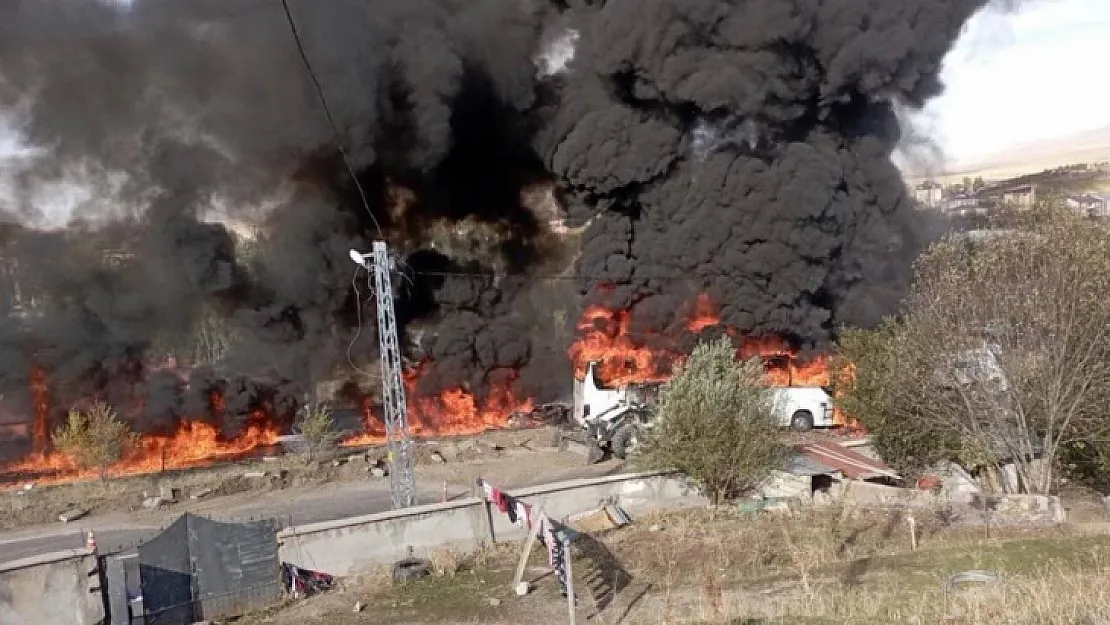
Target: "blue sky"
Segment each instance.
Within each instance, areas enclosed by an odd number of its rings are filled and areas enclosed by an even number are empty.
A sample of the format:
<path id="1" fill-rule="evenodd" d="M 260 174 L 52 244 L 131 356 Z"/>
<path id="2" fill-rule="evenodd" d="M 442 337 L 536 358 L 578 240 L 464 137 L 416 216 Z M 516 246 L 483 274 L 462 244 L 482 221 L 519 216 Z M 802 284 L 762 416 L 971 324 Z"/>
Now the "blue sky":
<path id="1" fill-rule="evenodd" d="M 917 118 L 952 163 L 969 162 L 1032 141 L 1078 134 L 1084 131 L 1110 126 L 1110 0 L 1027 0 L 1020 13 L 1006 14 L 996 9 L 986 8 L 970 21 L 954 50 L 946 58 L 942 75 L 947 88 L 943 95 L 929 103 Z"/>

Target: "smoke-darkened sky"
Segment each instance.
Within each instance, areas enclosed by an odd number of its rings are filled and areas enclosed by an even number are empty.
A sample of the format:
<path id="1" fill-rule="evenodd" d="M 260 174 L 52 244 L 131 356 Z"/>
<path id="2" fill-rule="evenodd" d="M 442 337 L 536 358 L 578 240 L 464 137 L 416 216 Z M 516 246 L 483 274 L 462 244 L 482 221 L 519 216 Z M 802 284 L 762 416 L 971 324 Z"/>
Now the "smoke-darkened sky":
<path id="1" fill-rule="evenodd" d="M 475 390 L 509 368 L 520 371 L 520 385 L 538 396 L 563 394 L 569 369 L 560 333 L 577 313 L 576 295 L 635 310 L 640 331 L 675 329 L 697 292 L 705 291 L 720 305 L 723 320 L 744 332 L 784 334 L 806 346 L 827 343 L 841 324 L 867 324 L 895 308 L 908 280 L 910 262 L 932 231 L 911 207 L 890 156 L 901 136 L 893 105 L 917 108 L 942 91 L 938 69 L 964 24 L 984 0 L 624 0 L 563 2 L 554 0 L 290 0 L 290 6 L 376 220 L 414 269 L 446 273 L 508 271 L 504 280 L 411 275 L 398 312 L 405 322 L 424 326 L 423 350 L 435 358 L 430 387 L 464 384 Z M 0 337 L 0 383 L 25 387 L 28 353 L 42 361 L 56 384 L 76 395 L 109 387 L 134 364 L 171 351 L 208 364 L 204 380 L 238 375 L 297 394 L 342 364 L 358 315 L 347 253 L 379 235 L 353 189 L 277 1 L 135 0 L 129 4 L 64 0 L 5 0 L 0 28 L 0 103 L 24 153 L 4 169 L 2 250 L 8 273 L 5 301 L 35 297 L 36 314 Z M 588 224 L 568 272 L 588 279 L 569 283 L 535 279 L 555 258 L 545 220 L 522 203 L 520 190 L 536 183 L 553 184 L 573 224 Z M 186 409 L 174 393 L 146 384 L 148 412 L 173 417 Z M 473 249 L 443 244 L 442 223 L 475 224 Z M 252 246 L 239 245 L 222 223 L 251 221 L 265 233 Z M 101 262 L 108 246 L 134 254 L 118 264 Z M 374 332 L 363 332 L 359 352 L 373 360 Z M 411 197 L 399 212 L 396 192 L 403 186 Z M 197 336 L 228 336 L 218 346 Z"/>

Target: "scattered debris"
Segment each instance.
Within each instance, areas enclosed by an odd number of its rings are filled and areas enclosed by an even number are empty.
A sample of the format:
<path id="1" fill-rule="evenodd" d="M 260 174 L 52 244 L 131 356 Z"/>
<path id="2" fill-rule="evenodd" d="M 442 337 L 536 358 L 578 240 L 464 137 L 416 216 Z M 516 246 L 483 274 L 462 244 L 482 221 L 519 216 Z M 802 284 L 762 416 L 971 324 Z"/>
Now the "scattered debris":
<path id="1" fill-rule="evenodd" d="M 347 457 L 347 462 L 361 462 L 366 460 L 367 456 L 364 454 L 354 454 Z"/>
<path id="2" fill-rule="evenodd" d="M 263 462 L 271 463 L 280 461 L 280 457 L 276 456 L 263 456 L 262 459 Z"/>
<path id="3" fill-rule="evenodd" d="M 169 485 L 160 485 L 159 492 L 159 496 L 164 500 L 168 502 L 175 503 L 181 498 L 181 492 L 179 488 L 176 488 Z"/>
<path id="4" fill-rule="evenodd" d="M 488 601 L 489 605 L 493 607 L 497 607 L 501 604 L 501 600 L 496 598 L 489 598 Z"/>
<path id="5" fill-rule="evenodd" d="M 654 524 L 649 527 L 649 532 L 658 532 L 663 530 L 663 527 L 659 524 Z"/>
<path id="6" fill-rule="evenodd" d="M 277 437 L 276 442 L 281 445 L 284 451 L 295 453 L 305 453 L 311 450 L 312 446 L 303 435 L 297 434 L 287 435 Z"/>
<path id="7" fill-rule="evenodd" d="M 89 510 L 85 509 L 76 508 L 68 510 L 60 514 L 58 518 L 63 523 L 68 523 L 82 518 L 88 514 Z"/>
<path id="8" fill-rule="evenodd" d="M 333 467 L 339 467 L 343 465 L 347 462 L 347 458 L 334 458 L 331 463 Z"/>
<path id="9" fill-rule="evenodd" d="M 361 612 L 363 607 L 362 603 L 360 602 L 356 602 L 355 606 L 354 604 L 353 612 L 357 614 Z"/>
<path id="10" fill-rule="evenodd" d="M 190 499 L 194 500 L 198 500 L 212 493 L 212 488 L 203 488 L 195 492 L 190 495 Z"/>
<path id="11" fill-rule="evenodd" d="M 373 477 L 381 478 L 386 476 L 386 470 L 380 467 L 375 466 L 369 468 L 369 471 Z"/>
<path id="12" fill-rule="evenodd" d="M 977 584 L 992 585 L 1000 583 L 1002 579 L 1001 575 L 996 571 L 984 570 L 971 570 L 958 573 L 950 576 L 943 584 L 944 600 L 944 612 L 950 617 L 961 615 L 949 614 L 949 604 L 951 595 L 953 594 L 963 586 L 969 584 Z"/>
<path id="13" fill-rule="evenodd" d="M 446 461 L 445 457 L 438 451 L 433 451 L 430 456 L 432 460 L 437 463 L 445 463 Z"/>
<path id="14" fill-rule="evenodd" d="M 791 509 L 788 501 L 783 499 L 771 500 L 773 499 L 768 499 L 765 504 L 763 510 L 767 512 L 776 513 L 790 513 Z"/>
<path id="15" fill-rule="evenodd" d="M 249 471 L 244 473 L 243 477 L 248 479 L 257 478 L 264 478 L 268 474 L 264 471 Z"/>
<path id="16" fill-rule="evenodd" d="M 298 567 L 289 563 L 282 563 L 282 577 L 283 587 L 287 589 L 294 598 L 309 596 L 331 588 L 334 583 L 334 577 L 328 574 Z"/>
<path id="17" fill-rule="evenodd" d="M 574 515 L 567 518 L 567 525 L 580 532 L 589 533 L 596 533 L 629 525 L 632 521 L 621 508 L 614 504 L 608 504 L 594 510 Z"/>
<path id="18" fill-rule="evenodd" d="M 393 569 L 393 578 L 394 582 L 406 582 L 416 580 L 430 575 L 432 570 L 432 563 L 428 560 L 410 556 L 395 563 Z"/>
<path id="19" fill-rule="evenodd" d="M 166 503 L 162 497 L 158 496 L 152 496 L 144 499 L 142 503 L 142 507 L 149 509 L 154 509 L 158 508 L 162 506 Z"/>
<path id="20" fill-rule="evenodd" d="M 589 458 L 592 447 L 581 442 L 568 439 L 564 439 L 561 443 L 562 450 L 569 453 L 583 456 Z"/>

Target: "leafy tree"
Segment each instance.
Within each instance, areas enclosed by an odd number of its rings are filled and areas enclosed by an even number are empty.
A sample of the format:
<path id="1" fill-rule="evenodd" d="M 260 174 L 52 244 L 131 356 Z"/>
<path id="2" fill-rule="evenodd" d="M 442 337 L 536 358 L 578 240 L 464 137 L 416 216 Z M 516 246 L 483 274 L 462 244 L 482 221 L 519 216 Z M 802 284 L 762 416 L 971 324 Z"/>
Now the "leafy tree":
<path id="1" fill-rule="evenodd" d="M 106 403 L 96 402 L 88 411 L 70 410 L 65 425 L 59 427 L 52 433 L 52 440 L 55 447 L 63 453 L 70 456 L 81 468 L 98 468 L 102 479 L 106 477 L 109 466 L 124 457 L 138 442 L 138 435 L 131 430 L 129 425 L 117 419 L 116 413 Z"/>
<path id="2" fill-rule="evenodd" d="M 309 458 L 317 452 L 331 447 L 338 441 L 339 434 L 330 410 L 326 404 L 318 404 L 305 410 L 306 412 L 299 425 L 299 432 L 304 438 L 307 445 L 307 454 Z"/>
<path id="3" fill-rule="evenodd" d="M 771 391 L 763 384 L 764 368 L 759 358 L 737 364 L 733 347 L 727 337 L 717 341 L 699 345 L 672 379 L 662 387 L 656 409 L 655 422 L 634 454 L 634 460 L 646 468 L 679 470 L 700 485 L 715 504 L 756 488 L 772 469 L 781 466 L 788 449 L 781 441 L 781 433 L 771 411 Z"/>
<path id="4" fill-rule="evenodd" d="M 954 440 L 928 417 L 922 403 L 905 404 L 907 393 L 901 389 L 920 383 L 914 378 L 915 368 L 906 362 L 908 346 L 902 344 L 904 328 L 899 320 L 887 319 L 874 330 L 845 329 L 841 334 L 838 357 L 833 369 L 840 374 L 836 382 L 838 405 L 846 414 L 859 421 L 869 431 L 872 444 L 878 453 L 903 475 L 914 476 L 927 467 L 952 456 L 952 450 L 958 447 L 958 439 Z"/>
<path id="5" fill-rule="evenodd" d="M 842 356 L 854 365 L 857 382 L 846 390 L 842 405 L 871 431 L 879 451 L 896 463 L 917 468 L 943 457 L 995 470 L 1013 461 L 1021 483 L 1002 486 L 1035 493 L 1050 492 L 1055 482 L 1055 470 L 1062 451 L 1108 439 L 1110 422 L 1102 412 L 1110 400 L 1110 343 L 1105 336 L 1110 321 L 1110 233 L 1104 227 L 1054 206 L 1028 212 L 1013 228 L 974 239 L 953 235 L 931 247 L 918 262 L 915 279 L 902 316 L 871 332 L 845 332 Z"/>

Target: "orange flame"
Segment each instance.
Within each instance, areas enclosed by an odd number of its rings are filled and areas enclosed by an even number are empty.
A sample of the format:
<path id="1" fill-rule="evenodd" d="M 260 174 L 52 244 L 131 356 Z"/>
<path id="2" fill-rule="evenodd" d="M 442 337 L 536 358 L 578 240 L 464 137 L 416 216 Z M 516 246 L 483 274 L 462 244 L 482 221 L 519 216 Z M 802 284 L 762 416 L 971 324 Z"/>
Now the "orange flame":
<path id="1" fill-rule="evenodd" d="M 276 444 L 279 433 L 277 426 L 269 416 L 259 411 L 251 415 L 243 432 L 231 438 L 225 437 L 215 425 L 201 421 L 181 421 L 172 434 L 145 434 L 140 437 L 137 445 L 123 458 L 109 467 L 106 474 L 113 476 L 124 476 L 200 466 L 248 454 L 260 448 Z M 91 479 L 99 476 L 99 468 L 81 468 L 70 455 L 55 450 L 34 452 L 25 458 L 0 467 L 0 472 L 12 475 L 29 474 L 38 485 Z"/>
<path id="2" fill-rule="evenodd" d="M 675 337 L 634 337 L 631 330 L 632 310 L 611 310 L 601 306 L 590 306 L 584 312 L 578 324 L 579 336 L 568 350 L 577 378 L 582 378 L 591 362 L 595 363 L 600 383 L 613 387 L 635 384 L 664 382 L 672 376 L 673 369 L 687 357 L 679 348 Z M 803 357 L 782 338 L 771 337 L 744 337 L 737 352 L 737 359 L 762 358 L 765 365 L 765 380 L 768 386 L 778 387 L 799 386 L 818 386 L 827 388 L 834 385 L 829 355 L 821 354 Z M 709 296 L 703 293 L 694 302 L 685 329 L 691 333 L 699 333 L 709 328 L 721 326 L 720 316 Z M 834 418 L 838 425 L 849 425 L 853 422 L 837 407 Z M 736 328 L 724 327 L 724 331 L 734 338 L 737 334 Z"/>
<path id="3" fill-rule="evenodd" d="M 490 429 L 505 428 L 514 413 L 530 413 L 534 408 L 534 399 L 518 397 L 513 389 L 517 376 L 515 371 L 507 369 L 494 371 L 492 387 L 481 399 L 462 387 L 445 390 L 432 397 L 421 396 L 417 393 L 419 381 L 432 365 L 432 361 L 426 361 L 404 373 L 410 433 L 414 437 L 448 436 L 477 434 Z M 366 432 L 344 441 L 343 445 L 350 446 L 381 443 L 385 437 L 383 419 L 375 413 L 369 399 L 364 399 L 362 408 Z"/>

